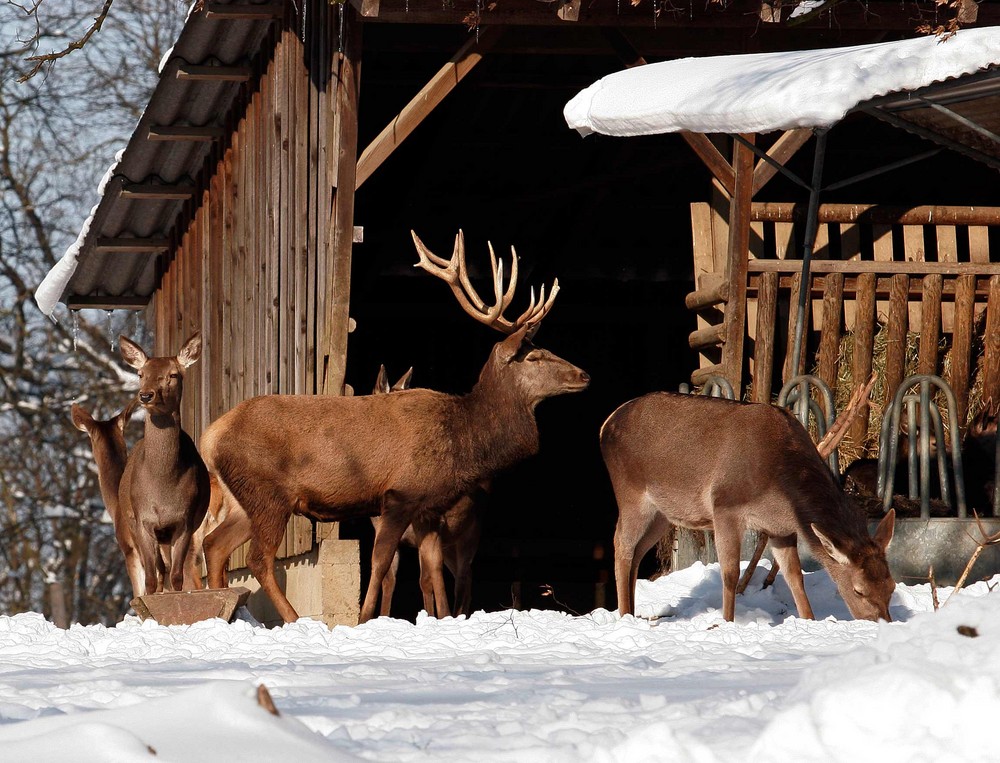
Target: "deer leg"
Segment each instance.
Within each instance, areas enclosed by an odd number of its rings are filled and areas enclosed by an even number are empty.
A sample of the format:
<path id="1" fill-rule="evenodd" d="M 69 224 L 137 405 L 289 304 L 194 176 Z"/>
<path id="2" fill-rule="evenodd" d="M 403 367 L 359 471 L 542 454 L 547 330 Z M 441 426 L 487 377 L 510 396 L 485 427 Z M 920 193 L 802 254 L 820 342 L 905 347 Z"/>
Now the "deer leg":
<path id="1" fill-rule="evenodd" d="M 723 616 L 726 621 L 733 622 L 735 618 L 735 598 L 739 575 L 740 551 L 743 532 L 743 528 L 735 523 L 720 523 L 716 520 L 715 533 L 715 540 L 718 559 L 720 564 L 723 588 Z"/>
<path id="2" fill-rule="evenodd" d="M 615 551 L 615 570 L 618 599 L 618 608 L 620 615 L 634 614 L 635 602 L 635 591 L 639 566 L 646 553 L 653 548 L 657 541 L 667 530 L 670 524 L 664 515 L 656 508 L 647 504 L 634 510 L 621 510 L 614 537 Z"/>
<path id="3" fill-rule="evenodd" d="M 381 599 L 379 615 L 389 617 L 391 610 L 391 603 L 394 592 L 400 558 L 398 549 L 394 555 L 383 579 L 381 589 Z"/>
<path id="4" fill-rule="evenodd" d="M 157 572 L 157 564 L 159 560 L 159 551 L 156 537 L 151 530 L 140 522 L 136 526 L 134 537 L 142 564 L 145 578 L 145 594 L 152 594 L 157 592 L 158 579 Z"/>
<path id="5" fill-rule="evenodd" d="M 374 618 L 383 579 L 399 546 L 399 541 L 409 524 L 408 518 L 400 511 L 383 513 L 377 527 L 372 556 L 372 572 L 359 619 L 360 624 Z"/>
<path id="6" fill-rule="evenodd" d="M 790 589 L 800 618 L 807 619 L 814 619 L 814 615 L 805 591 L 801 565 L 796 546 L 796 536 L 792 535 L 778 539 L 772 538 L 772 551 L 776 561 L 783 572 L 785 580 Z"/>
<path id="7" fill-rule="evenodd" d="M 472 587 L 472 565 L 479 543 L 480 533 L 477 525 L 476 531 L 473 535 L 457 542 L 453 550 L 453 557 L 449 566 L 455 579 L 454 595 L 455 599 L 455 615 L 471 615 Z"/>
<path id="8" fill-rule="evenodd" d="M 251 523 L 242 506 L 227 498 L 229 508 L 218 525 L 205 536 L 203 545 L 209 588 L 228 588 L 227 569 L 229 558 L 234 550 L 249 539 L 251 534 Z"/>
<path id="9" fill-rule="evenodd" d="M 443 553 L 440 532 L 436 529 L 428 530 L 424 527 L 419 533 L 418 553 L 420 566 L 420 585 L 423 595 L 425 611 L 439 618 L 447 617 L 451 614 L 443 577 Z"/>
<path id="10" fill-rule="evenodd" d="M 288 514 L 282 513 L 283 521 L 279 528 L 279 533 L 272 532 L 262 533 L 256 537 L 252 536 L 247 556 L 247 563 L 248 567 L 272 602 L 285 623 L 295 622 L 298 618 L 298 614 L 292 606 L 276 581 L 274 569 L 277 547 L 280 542 L 285 524 L 288 518 Z"/>
<path id="11" fill-rule="evenodd" d="M 174 591 L 180 591 L 184 590 L 185 569 L 187 565 L 187 558 L 191 549 L 191 535 L 182 527 L 174 532 L 170 545 L 170 555 L 169 578 L 170 589 Z M 166 589 L 166 580 L 164 586 Z"/>

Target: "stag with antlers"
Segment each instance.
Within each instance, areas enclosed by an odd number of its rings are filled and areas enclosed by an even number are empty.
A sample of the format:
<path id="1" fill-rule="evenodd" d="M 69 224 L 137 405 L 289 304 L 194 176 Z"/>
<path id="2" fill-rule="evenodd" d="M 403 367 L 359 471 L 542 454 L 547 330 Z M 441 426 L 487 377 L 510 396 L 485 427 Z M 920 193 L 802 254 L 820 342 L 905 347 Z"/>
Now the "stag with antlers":
<path id="1" fill-rule="evenodd" d="M 585 372 L 550 352 L 534 346 L 530 340 L 553 305 L 557 284 L 513 321 L 503 317 L 516 288 L 517 258 L 514 254 L 509 283 L 504 287 L 503 266 L 491 252 L 495 303 L 487 306 L 471 285 L 465 263 L 464 237 L 459 231 L 450 261 L 436 256 L 414 235 L 421 267 L 448 282 L 463 308 L 475 319 L 507 335 L 494 346 L 473 390 L 462 396 L 416 388 L 387 395 L 352 397 L 277 395 L 255 397 L 241 403 L 214 422 L 201 437 L 201 454 L 223 493 L 247 518 L 250 530 L 249 567 L 286 623 L 299 617 L 274 578 L 274 560 L 288 519 L 293 512 L 327 522 L 358 516 L 381 516 L 372 554 L 372 574 L 361 611 L 362 623 L 376 615 L 381 584 L 404 532 L 412 523 L 419 531 L 433 532 L 440 524 L 442 513 L 481 483 L 539 450 L 535 407 L 545 398 L 586 389 L 590 379 Z M 223 577 L 216 556 L 207 554 L 210 586 Z"/>

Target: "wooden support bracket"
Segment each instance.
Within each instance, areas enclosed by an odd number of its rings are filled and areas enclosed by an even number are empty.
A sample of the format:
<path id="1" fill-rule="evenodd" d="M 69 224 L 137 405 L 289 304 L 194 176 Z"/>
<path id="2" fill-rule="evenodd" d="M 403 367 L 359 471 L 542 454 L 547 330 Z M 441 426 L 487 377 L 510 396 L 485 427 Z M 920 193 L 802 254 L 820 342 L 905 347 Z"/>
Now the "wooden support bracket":
<path id="1" fill-rule="evenodd" d="M 208 142 L 220 139 L 224 133 L 222 127 L 212 126 L 157 125 L 151 125 L 148 131 L 148 139 L 159 141 L 185 141 Z"/>
<path id="2" fill-rule="evenodd" d="M 154 253 L 169 249 L 169 240 L 165 238 L 123 238 L 99 237 L 96 242 L 94 250 L 101 253 L 113 253 L 117 252 L 132 253 Z"/>
<path id="3" fill-rule="evenodd" d="M 200 81 L 212 81 L 245 82 L 251 78 L 251 69 L 247 66 L 196 65 L 182 63 L 177 68 L 176 77 L 181 80 Z"/>

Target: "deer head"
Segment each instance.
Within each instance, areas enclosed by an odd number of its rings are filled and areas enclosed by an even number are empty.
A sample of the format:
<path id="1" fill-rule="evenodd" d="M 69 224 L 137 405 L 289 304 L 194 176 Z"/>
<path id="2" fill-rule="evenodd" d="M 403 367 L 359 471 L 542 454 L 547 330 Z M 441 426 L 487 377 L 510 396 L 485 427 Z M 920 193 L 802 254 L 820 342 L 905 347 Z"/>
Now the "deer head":
<path id="1" fill-rule="evenodd" d="M 137 370 L 140 381 L 140 386 L 137 397 L 138 402 L 148 413 L 156 415 L 173 414 L 179 410 L 185 370 L 199 359 L 201 352 L 202 344 L 200 333 L 196 331 L 187 341 L 176 356 L 156 357 L 150 358 L 139 345 L 124 336 L 120 336 L 120 348 L 122 356 L 126 363 Z"/>

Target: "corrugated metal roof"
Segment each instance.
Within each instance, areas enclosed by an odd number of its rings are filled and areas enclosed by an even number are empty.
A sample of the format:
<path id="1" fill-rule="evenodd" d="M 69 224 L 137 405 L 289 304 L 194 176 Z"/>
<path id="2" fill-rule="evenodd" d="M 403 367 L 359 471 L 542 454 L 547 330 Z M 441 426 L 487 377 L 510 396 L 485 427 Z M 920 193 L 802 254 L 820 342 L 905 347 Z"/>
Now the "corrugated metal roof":
<path id="1" fill-rule="evenodd" d="M 194 186 L 212 146 L 212 140 L 159 140 L 150 138 L 150 130 L 162 126 L 222 127 L 242 83 L 238 81 L 198 77 L 205 67 L 248 67 L 281 6 L 273 3 L 260 4 L 261 16 L 239 18 L 216 12 L 230 3 L 206 2 L 206 9 L 191 14 L 160 72 L 160 79 L 145 110 L 106 185 L 82 241 L 78 242 L 77 265 L 58 298 L 71 307 L 87 306 L 95 297 L 138 298 L 124 303 L 144 304 L 157 287 L 156 260 L 160 252 L 121 248 L 122 239 L 168 240 L 185 199 L 144 198 L 127 192 L 133 184 Z M 243 1 L 238 7 L 246 9 L 250 4 Z"/>

